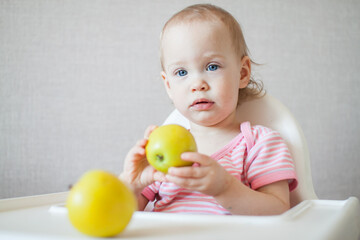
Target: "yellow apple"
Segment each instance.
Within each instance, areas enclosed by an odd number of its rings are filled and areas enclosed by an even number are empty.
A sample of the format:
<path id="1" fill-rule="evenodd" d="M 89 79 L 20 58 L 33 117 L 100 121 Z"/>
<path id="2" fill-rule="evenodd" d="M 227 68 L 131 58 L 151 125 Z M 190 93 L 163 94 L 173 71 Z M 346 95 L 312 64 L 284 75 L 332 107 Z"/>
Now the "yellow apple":
<path id="1" fill-rule="evenodd" d="M 134 212 L 137 208 L 137 200 L 133 193 L 115 176 L 105 171 L 99 170 L 91 170 L 84 174 L 76 184 L 71 189 L 66 202 L 66 206 L 68 210 L 68 214 L 70 221 L 75 228 L 84 234 L 97 237 L 109 237 L 114 236 L 123 231 L 128 224 Z"/>
<path id="2" fill-rule="evenodd" d="M 169 167 L 175 167 L 188 166 L 192 165 L 192 162 L 182 160 L 180 156 L 184 152 L 196 152 L 197 148 L 195 140 L 192 134 L 185 128 L 179 125 L 173 124 L 164 125 L 157 128 L 150 134 L 146 148 L 146 156 L 149 163 L 157 170 L 162 172 L 167 173 Z"/>

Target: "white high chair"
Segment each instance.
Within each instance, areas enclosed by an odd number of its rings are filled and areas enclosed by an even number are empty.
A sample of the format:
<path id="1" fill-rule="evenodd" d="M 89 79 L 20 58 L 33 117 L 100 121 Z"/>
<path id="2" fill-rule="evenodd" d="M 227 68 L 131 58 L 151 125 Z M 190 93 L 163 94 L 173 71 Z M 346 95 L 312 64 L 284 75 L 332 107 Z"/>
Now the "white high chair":
<path id="1" fill-rule="evenodd" d="M 263 98 L 248 100 L 239 106 L 237 117 L 243 122 L 246 121 L 250 121 L 251 125 L 263 125 L 279 132 L 287 144 L 294 160 L 298 181 L 298 185 L 296 189 L 290 193 L 291 208 L 292 207 L 305 200 L 317 199 L 312 182 L 309 154 L 307 144 L 301 128 L 289 110 L 278 100 L 267 93 Z M 189 121 L 178 111 L 174 110 L 165 121 L 164 124 L 178 124 L 190 129 Z"/>
<path id="2" fill-rule="evenodd" d="M 313 188 L 312 183 L 307 145 L 300 127 L 285 106 L 273 97 L 267 95 L 260 99 L 245 102 L 240 106 L 238 118 L 242 121 L 250 121 L 253 125 L 260 124 L 278 130 L 287 143 L 293 156 L 298 176 L 298 187 L 290 194 L 292 208 L 281 215 L 271 216 L 246 216 L 236 215 L 230 216 L 206 215 L 167 214 L 152 212 L 135 212 L 129 225 L 119 238 L 156 239 L 184 239 L 190 236 L 195 239 L 223 239 L 225 231 L 228 239 L 238 239 L 240 234 L 243 239 L 262 239 L 267 238 L 301 240 L 306 239 L 335 240 L 339 239 L 350 240 L 358 239 L 360 235 L 360 207 L 359 200 L 353 196 L 344 201 L 328 200 L 318 200 Z M 69 223 L 66 209 L 64 203 L 67 197 L 68 192 L 0 200 L 0 239 L 14 239 L 18 240 L 39 239 L 84 239 Z M 188 121 L 178 112 L 174 111 L 164 123 L 175 123 L 189 127 Z"/>

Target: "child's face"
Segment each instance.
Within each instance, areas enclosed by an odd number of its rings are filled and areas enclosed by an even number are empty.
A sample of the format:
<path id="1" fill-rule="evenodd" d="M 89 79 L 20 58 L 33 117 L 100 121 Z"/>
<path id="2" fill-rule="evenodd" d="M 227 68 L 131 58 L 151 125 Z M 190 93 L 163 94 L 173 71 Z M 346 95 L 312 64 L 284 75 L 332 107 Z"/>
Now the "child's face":
<path id="1" fill-rule="evenodd" d="M 199 21 L 192 23 L 179 23 L 167 28 L 163 36 L 162 44 L 163 62 L 164 70 L 162 74 L 168 94 L 177 109 L 192 122 L 206 126 L 211 126 L 219 124 L 230 117 L 234 115 L 238 101 L 238 94 L 239 88 L 245 88 L 248 83 L 243 81 L 241 76 L 242 62 L 235 52 L 228 31 L 222 24 L 208 22 Z"/>

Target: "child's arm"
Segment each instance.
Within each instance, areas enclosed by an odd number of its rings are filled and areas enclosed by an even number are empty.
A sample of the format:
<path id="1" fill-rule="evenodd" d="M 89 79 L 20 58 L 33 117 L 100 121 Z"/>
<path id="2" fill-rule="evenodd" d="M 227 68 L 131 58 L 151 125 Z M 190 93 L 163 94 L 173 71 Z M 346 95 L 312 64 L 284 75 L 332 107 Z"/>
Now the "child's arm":
<path id="1" fill-rule="evenodd" d="M 287 180 L 284 180 L 269 184 L 256 190 L 256 191 L 249 188 L 233 177 L 231 175 L 232 179 L 232 183 L 219 194 L 215 198 L 222 206 L 232 213 L 236 214 L 251 215 L 271 215 L 282 214 L 290 208 L 289 189 Z"/>
<path id="2" fill-rule="evenodd" d="M 290 208 L 289 192 L 289 188 L 286 180 L 273 183 L 260 188 L 255 191 L 246 186 L 229 173 L 223 167 L 210 157 L 199 153 L 186 153 L 182 155 L 182 159 L 198 163 L 200 167 L 192 167 L 170 168 L 166 179 L 182 187 L 201 192 L 214 197 L 218 202 L 221 205 L 233 214 L 252 215 L 270 215 L 281 214 Z"/>
<path id="3" fill-rule="evenodd" d="M 154 126 L 149 126 L 145 133 L 145 138 L 138 141 L 134 147 L 130 150 L 125 159 L 123 171 L 119 176 L 120 180 L 124 182 L 135 194 L 138 200 L 138 210 L 144 210 L 148 202 L 148 200 L 140 192 L 147 186 L 151 184 L 155 181 L 164 181 L 165 178 L 163 173 L 156 171 L 153 167 L 149 165 L 146 158 L 145 149 L 148 140 L 147 138 L 153 129 L 157 128 Z"/>

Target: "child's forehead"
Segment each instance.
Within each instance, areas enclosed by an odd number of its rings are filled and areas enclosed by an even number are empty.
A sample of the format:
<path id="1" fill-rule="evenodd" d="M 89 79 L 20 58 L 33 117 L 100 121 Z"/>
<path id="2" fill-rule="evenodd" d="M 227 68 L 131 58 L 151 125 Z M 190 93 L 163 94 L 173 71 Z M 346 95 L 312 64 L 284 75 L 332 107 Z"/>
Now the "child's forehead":
<path id="1" fill-rule="evenodd" d="M 212 35 L 217 35 L 217 34 L 226 32 L 228 33 L 227 29 L 223 23 L 222 22 L 218 22 L 203 20 L 198 20 L 196 21 L 189 21 L 177 22 L 168 26 L 162 34 L 162 40 L 182 34 L 197 35 L 201 33 L 204 29 L 208 30 L 208 32 L 214 34 Z"/>
<path id="2" fill-rule="evenodd" d="M 218 27 L 226 27 L 224 23 L 219 19 L 213 18 L 196 18 L 192 19 L 185 19 L 173 20 L 173 21 L 168 23 L 168 25 L 164 31 L 165 32 L 170 29 L 175 28 L 180 26 L 183 27 L 201 26 Z"/>
<path id="3" fill-rule="evenodd" d="M 232 41 L 228 30 L 218 23 L 207 22 L 201 21 L 203 22 L 181 23 L 177 24 L 168 29 L 164 34 L 161 45 L 162 48 L 168 50 L 170 46 L 170 48 L 188 47 L 192 47 L 196 49 L 206 47 L 204 46 L 212 47 L 216 46 L 220 44 L 232 45 Z"/>
<path id="4" fill-rule="evenodd" d="M 168 29 L 163 37 L 161 48 L 162 60 L 165 65 L 172 65 L 172 62 L 182 62 L 187 61 L 194 62 L 204 59 L 214 58 L 214 56 L 220 56 L 224 57 L 234 54 L 233 44 L 229 33 L 222 25 L 216 24 L 211 24 L 203 22 L 199 22 L 195 23 L 189 24 L 184 23 L 175 25 Z"/>

